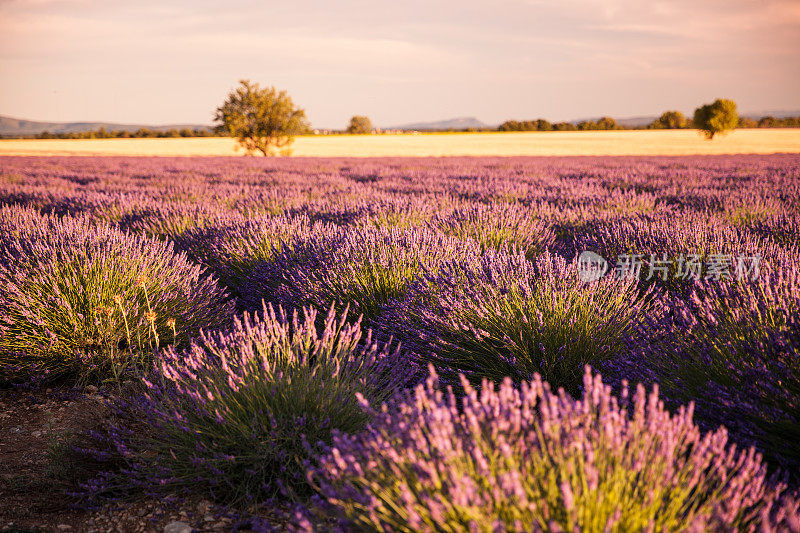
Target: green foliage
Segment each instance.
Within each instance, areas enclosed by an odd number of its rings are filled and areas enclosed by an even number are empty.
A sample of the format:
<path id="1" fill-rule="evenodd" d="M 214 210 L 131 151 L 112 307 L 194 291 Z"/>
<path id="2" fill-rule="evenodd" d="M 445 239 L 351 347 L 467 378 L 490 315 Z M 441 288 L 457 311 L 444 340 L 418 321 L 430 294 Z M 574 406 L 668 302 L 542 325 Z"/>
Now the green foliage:
<path id="1" fill-rule="evenodd" d="M 497 203 L 495 204 L 476 204 L 455 209 L 450 213 L 436 215 L 431 222 L 432 226 L 443 233 L 463 239 L 471 239 L 477 242 L 482 249 L 506 250 L 512 247 L 531 259 L 552 245 L 555 237 L 549 223 L 536 216 L 532 210 L 519 204 Z"/>
<path id="2" fill-rule="evenodd" d="M 380 404 L 396 391 L 400 380 L 392 364 L 400 354 L 372 341 L 370 332 L 365 335 L 359 323 L 349 323 L 332 309 L 321 321 L 313 308 L 291 315 L 266 305 L 262 314 L 235 320 L 233 329 L 204 335 L 185 352 L 169 349 L 160 354 L 155 379 L 145 381 L 148 401 L 119 402 L 121 416 L 146 424 L 147 430 L 128 434 L 124 448 L 135 471 L 156 486 L 207 488 L 219 499 L 233 503 L 258 503 L 280 491 L 291 494 L 307 491 L 303 463 L 320 442 L 331 443 L 332 431 L 358 432 L 367 424 L 370 415 L 359 405 L 358 396 Z"/>
<path id="3" fill-rule="evenodd" d="M 578 123 L 577 128 L 579 130 L 614 130 L 623 129 L 612 117 L 602 117 L 597 121 L 582 121 Z"/>
<path id="4" fill-rule="evenodd" d="M 102 127 L 97 130 L 73 132 L 66 132 L 54 133 L 46 131 L 33 135 L 11 136 L 12 137 L 47 139 L 98 139 L 121 138 L 155 138 L 178 137 L 209 137 L 222 134 L 217 134 L 209 129 L 199 128 L 192 129 L 186 128 L 179 130 L 173 128 L 168 130 L 156 129 L 152 129 L 144 127 L 134 131 L 124 130 L 115 130 L 109 131 Z"/>
<path id="5" fill-rule="evenodd" d="M 117 379 L 126 371 L 143 367 L 155 347 L 185 342 L 202 328 L 220 326 L 226 322 L 232 310 L 225 292 L 182 254 L 174 254 L 172 244 L 133 234 L 125 234 L 109 226 L 93 224 L 86 219 L 40 217 L 33 212 L 13 209 L 0 209 L 0 228 L 6 236 L 0 242 L 0 283 L 6 288 L 0 295 L 0 354 L 5 378 L 13 380 L 37 374 L 45 381 L 65 377 L 79 381 Z"/>
<path id="6" fill-rule="evenodd" d="M 477 385 L 484 377 L 499 383 L 508 375 L 518 382 L 528 379 L 537 372 L 550 383 L 574 393 L 578 388 L 585 365 L 603 365 L 616 359 L 625 352 L 625 342 L 636 329 L 639 317 L 650 311 L 647 294 L 639 296 L 635 282 L 606 278 L 590 283 L 578 281 L 574 265 L 545 253 L 534 263 L 519 255 L 485 253 L 482 257 L 467 263 L 454 263 L 443 266 L 437 277 L 429 277 L 413 288 L 411 304 L 387 316 L 404 327 L 401 338 L 407 346 L 416 345 L 421 367 L 430 362 L 451 383 L 456 383 L 460 372 Z"/>
<path id="7" fill-rule="evenodd" d="M 602 117 L 597 121 L 598 129 L 605 130 L 611 130 L 622 129 L 613 118 L 609 117 Z"/>
<path id="8" fill-rule="evenodd" d="M 739 117 L 738 128 L 759 128 L 759 121 L 750 118 L 744 117 Z"/>
<path id="9" fill-rule="evenodd" d="M 224 136 L 229 134 L 225 131 L 214 131 L 202 128 L 189 129 L 185 128 L 178 131 L 173 129 L 167 130 L 151 129 L 144 127 L 135 131 L 121 130 L 104 131 L 98 130 L 75 132 L 65 132 L 55 133 L 46 131 L 33 135 L 0 135 L 0 138 L 76 139 L 121 138 L 159 138 L 180 136 L 181 137 L 201 137 Z M 552 124 L 543 119 L 528 121 L 508 120 L 498 127 L 498 131 L 574 131 L 578 129 L 574 124 L 563 122 Z M 778 118 L 771 116 L 765 116 L 757 120 L 745 117 L 739 117 L 738 128 L 800 128 L 800 116 Z M 661 125 L 663 116 L 648 125 L 647 129 L 672 129 Z M 684 117 L 685 123 L 681 128 L 691 127 L 691 121 Z M 468 128 L 462 131 L 490 131 L 485 129 Z M 619 127 L 612 129 L 630 129 Z M 670 111 L 666 113 L 680 113 Z M 448 131 L 457 131 L 452 128 Z"/>
<path id="10" fill-rule="evenodd" d="M 758 122 L 758 126 L 764 128 L 769 128 L 778 127 L 778 119 L 773 116 L 766 116 L 761 118 Z"/>
<path id="11" fill-rule="evenodd" d="M 567 122 L 560 122 L 553 125 L 553 129 L 556 131 L 575 131 L 578 129 L 574 124 Z"/>
<path id="12" fill-rule="evenodd" d="M 723 134 L 728 131 L 736 128 L 739 120 L 736 103 L 734 101 L 725 99 L 717 99 L 711 104 L 706 104 L 696 109 L 694 113 L 693 124 L 698 129 L 710 140 L 717 134 Z"/>
<path id="13" fill-rule="evenodd" d="M 711 427 L 722 425 L 743 444 L 753 444 L 773 463 L 796 475 L 800 470 L 800 448 L 796 445 L 800 437 L 800 345 L 800 275 L 785 264 L 781 270 L 768 265 L 757 282 L 733 280 L 716 283 L 697 283 L 691 296 L 670 305 L 685 322 L 669 336 L 668 347 L 650 355 L 650 366 L 655 370 L 664 391 L 679 402 L 694 401 L 702 419 Z"/>
<path id="14" fill-rule="evenodd" d="M 618 124 L 615 119 L 608 117 L 603 117 L 595 121 L 581 121 L 577 125 L 566 122 L 562 122 L 553 124 L 544 119 L 540 119 L 525 121 L 510 120 L 503 123 L 498 127 L 499 131 L 564 131 L 587 130 L 613 130 L 624 129 L 624 127 Z"/>
<path id="15" fill-rule="evenodd" d="M 303 236 L 311 232 L 311 225 L 307 217 L 294 218 L 282 216 L 273 217 L 221 219 L 217 224 L 192 229 L 178 239 L 178 246 L 186 251 L 192 260 L 206 268 L 212 273 L 235 295 L 239 295 L 241 290 L 247 285 L 247 279 L 256 264 L 270 264 L 281 250 L 302 241 Z"/>
<path id="16" fill-rule="evenodd" d="M 475 246 L 426 228 L 405 229 L 380 227 L 376 228 L 364 227 L 359 229 L 330 231 L 324 228 L 318 228 L 315 235 L 300 245 L 284 246 L 265 277 L 257 270 L 252 274 L 249 292 L 253 295 L 244 297 L 255 304 L 273 289 L 263 282 L 276 273 L 274 297 L 288 308 L 303 305 L 325 308 L 334 303 L 348 306 L 352 317 L 363 315 L 365 322 L 376 319 L 385 305 L 392 301 L 402 299 L 411 283 L 425 272 L 434 272 L 443 261 L 478 253 Z"/>
<path id="17" fill-rule="evenodd" d="M 680 129 L 688 127 L 688 121 L 684 115 L 679 111 L 673 111 L 665 111 L 660 117 L 648 126 L 649 129 Z"/>
<path id="18" fill-rule="evenodd" d="M 649 396 L 640 385 L 633 394 L 625 384 L 618 398 L 596 375 L 584 374 L 581 400 L 576 400 L 561 389 L 556 394 L 538 375 L 518 388 L 507 378 L 498 388 L 484 380 L 479 390 L 462 378 L 463 395 L 460 399 L 433 372 L 426 382 L 372 411 L 375 418 L 366 431 L 355 435 L 335 435 L 333 447 L 313 465 L 308 474 L 323 498 L 306 516 L 322 516 L 321 509 L 337 519 L 342 531 L 379 532 L 573 532 L 796 531 L 796 501 L 783 484 L 773 484 L 759 455 L 729 445 L 724 428 L 703 435 L 692 421 L 692 408 L 681 407 L 673 414 L 664 409 L 655 389 Z M 302 530 L 313 530 L 308 519 Z"/>
<path id="19" fill-rule="evenodd" d="M 758 120 L 757 122 L 750 119 L 743 119 L 755 124 L 755 125 L 746 127 L 771 128 L 795 128 L 800 127 L 800 116 L 789 116 L 781 118 L 777 118 L 773 116 L 765 116 Z"/>
<path id="20" fill-rule="evenodd" d="M 505 122 L 498 127 L 498 131 L 549 131 L 553 130 L 553 125 L 545 119 L 535 119 L 537 120 L 522 121 L 510 120 Z"/>
<path id="21" fill-rule="evenodd" d="M 216 131 L 224 131 L 237 138 L 248 154 L 258 151 L 267 156 L 278 153 L 288 155 L 295 135 L 307 132 L 309 127 L 306 121 L 305 110 L 296 107 L 286 91 L 277 91 L 274 87 L 262 88 L 256 83 L 252 83 L 248 80 L 240 80 L 240 86 L 230 93 L 226 101 L 216 110 L 215 121 L 218 125 Z"/>
<path id="22" fill-rule="evenodd" d="M 350 134 L 368 134 L 372 132 L 373 128 L 371 120 L 366 116 L 356 115 L 351 118 L 348 126 L 346 132 Z"/>

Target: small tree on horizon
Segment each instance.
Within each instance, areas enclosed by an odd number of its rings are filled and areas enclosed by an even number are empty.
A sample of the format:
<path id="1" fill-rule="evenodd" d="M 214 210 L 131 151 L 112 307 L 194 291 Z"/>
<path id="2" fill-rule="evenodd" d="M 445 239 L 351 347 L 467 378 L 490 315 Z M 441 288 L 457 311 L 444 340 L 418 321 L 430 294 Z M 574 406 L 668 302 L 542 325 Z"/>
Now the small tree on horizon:
<path id="1" fill-rule="evenodd" d="M 737 127 L 739 120 L 736 103 L 728 99 L 717 99 L 711 104 L 706 104 L 696 109 L 694 113 L 693 124 L 697 129 L 704 133 L 707 139 L 711 140 L 716 134 L 723 134 Z"/>
<path id="2" fill-rule="evenodd" d="M 240 85 L 228 95 L 227 99 L 216 111 L 214 119 L 217 124 L 216 131 L 236 137 L 240 145 L 244 147 L 248 154 L 258 151 L 267 156 L 277 154 L 288 155 L 295 135 L 307 132 L 309 128 L 304 110 L 295 106 L 286 91 L 278 91 L 273 87 L 261 88 L 258 83 L 252 83 L 248 80 L 240 80 Z"/>
<path id="3" fill-rule="evenodd" d="M 367 134 L 372 132 L 373 126 L 369 117 L 365 116 L 356 115 L 351 118 L 348 126 L 346 132 L 350 134 Z"/>
<path id="4" fill-rule="evenodd" d="M 670 110 L 665 112 L 649 126 L 652 129 L 681 129 L 687 127 L 688 121 L 681 111 Z"/>
<path id="5" fill-rule="evenodd" d="M 603 130 L 613 130 L 622 129 L 622 126 L 619 125 L 614 118 L 610 117 L 601 117 L 597 122 L 598 129 Z"/>

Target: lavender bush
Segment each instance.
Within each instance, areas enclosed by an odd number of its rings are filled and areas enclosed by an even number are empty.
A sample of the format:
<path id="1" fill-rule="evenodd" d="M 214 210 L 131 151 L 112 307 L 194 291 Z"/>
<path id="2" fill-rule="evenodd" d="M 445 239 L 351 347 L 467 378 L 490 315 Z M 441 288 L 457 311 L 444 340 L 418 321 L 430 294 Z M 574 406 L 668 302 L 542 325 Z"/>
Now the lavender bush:
<path id="1" fill-rule="evenodd" d="M 380 403 L 404 384 L 405 375 L 400 354 L 374 342 L 358 323 L 348 323 L 332 309 L 319 327 L 315 309 L 288 315 L 282 309 L 265 306 L 260 315 L 237 318 L 231 330 L 204 334 L 186 352 L 170 348 L 159 355 L 155 374 L 146 380 L 147 394 L 115 405 L 123 424 L 111 431 L 117 450 L 129 465 L 123 472 L 127 483 L 172 490 L 202 490 L 223 501 L 236 504 L 260 502 L 279 493 L 290 495 L 306 491 L 302 463 L 321 441 L 330 443 L 332 431 L 358 432 L 370 418 L 357 402 L 358 395 Z"/>
<path id="2" fill-rule="evenodd" d="M 117 359 L 143 356 L 159 345 L 184 343 L 202 328 L 218 327 L 226 322 L 231 311 L 224 293 L 213 279 L 203 276 L 200 268 L 190 263 L 184 255 L 173 253 L 172 245 L 140 236 L 122 233 L 108 226 L 96 226 L 84 218 L 45 216 L 15 208 L 2 208 L 0 212 L 0 283 L 4 288 L 0 300 L 0 351 L 5 362 L 15 366 L 22 375 L 28 370 L 47 371 L 52 379 L 68 375 L 79 379 L 108 377 L 113 367 L 115 372 L 126 363 Z"/>
<path id="3" fill-rule="evenodd" d="M 800 268 L 800 157 L 796 153 L 759 156 L 527 158 L 296 158 L 292 159 L 71 157 L 0 157 L 0 206 L 19 206 L 0 210 L 2 328 L 0 359 L 6 377 L 24 372 L 47 382 L 52 374 L 101 379 L 129 363 L 144 364 L 156 345 L 178 344 L 177 355 L 201 327 L 209 331 L 224 323 L 233 305 L 260 312 L 263 300 L 295 309 L 350 303 L 348 318 L 363 315 L 381 341 L 399 338 L 418 364 L 436 363 L 443 382 L 462 394 L 458 373 L 464 372 L 474 388 L 485 378 L 527 383 L 534 372 L 578 395 L 583 364 L 590 363 L 618 390 L 625 378 L 660 384 L 670 410 L 695 400 L 699 428 L 713 431 L 723 423 L 736 444 L 757 446 L 773 468 L 797 469 L 797 321 L 797 287 L 787 274 Z M 650 257 L 673 259 L 690 254 L 700 255 L 705 263 L 716 253 L 762 257 L 762 275 L 741 285 L 725 280 L 678 278 L 673 266 L 647 280 Z M 620 254 L 642 255 L 640 282 L 608 279 L 585 286 L 577 283 L 572 260 L 586 248 L 599 252 L 614 265 Z M 252 489 L 246 480 L 239 489 L 202 482 L 197 485 L 237 498 Z M 143 484 L 170 478 L 146 467 L 136 479 Z M 206 279 L 214 275 L 236 299 Z M 694 509 L 710 509 L 698 495 Z M 316 328 L 325 328 L 324 316 L 316 315 Z M 738 522 L 747 530 L 760 519 Z M 701 512 L 711 522 L 717 511 Z"/>
<path id="4" fill-rule="evenodd" d="M 366 204 L 361 216 L 356 223 L 362 225 L 371 225 L 379 227 L 395 227 L 403 229 L 421 226 L 431 219 L 434 213 L 441 208 L 440 201 L 433 198 L 421 196 L 393 195 L 375 198 L 371 195 L 363 202 Z"/>
<path id="5" fill-rule="evenodd" d="M 800 246 L 800 218 L 794 213 L 790 213 L 783 210 L 779 211 L 773 211 L 762 217 L 756 219 L 750 222 L 746 225 L 750 230 L 757 234 L 771 238 L 779 243 L 788 245 L 796 248 Z"/>
<path id="6" fill-rule="evenodd" d="M 728 255 L 734 263 L 739 256 L 751 257 L 758 255 L 765 259 L 769 256 L 770 243 L 743 228 L 728 224 L 716 217 L 698 213 L 678 213 L 669 211 L 664 213 L 629 216 L 618 216 L 596 219 L 587 225 L 579 239 L 579 249 L 595 251 L 614 264 L 623 255 L 637 256 L 640 263 L 637 273 L 625 271 L 624 275 L 632 275 L 644 283 L 657 284 L 668 291 L 685 295 L 689 292 L 694 281 L 705 279 L 710 273 L 702 269 L 696 273 L 686 266 L 680 269 L 678 259 L 683 258 L 687 266 L 693 258 L 707 269 L 713 255 Z M 735 267 L 733 263 L 729 273 L 734 274 Z M 632 266 L 637 262 L 631 259 Z"/>
<path id="7" fill-rule="evenodd" d="M 527 261 L 522 254 L 487 253 L 461 262 L 451 261 L 442 266 L 437 274 L 428 276 L 412 288 L 407 299 L 390 307 L 381 323 L 382 329 L 397 331 L 398 338 L 415 354 L 423 368 L 431 362 L 447 383 L 458 384 L 458 374 L 463 374 L 476 385 L 485 377 L 499 383 L 508 375 L 518 382 L 538 373 L 551 384 L 577 391 L 585 364 L 601 366 L 625 353 L 626 343 L 637 330 L 636 324 L 644 314 L 652 312 L 646 294 L 641 297 L 634 281 L 607 277 L 590 283 L 579 280 L 574 264 L 546 253 L 534 262 Z"/>
<path id="8" fill-rule="evenodd" d="M 312 233 L 312 226 L 307 216 L 287 217 L 281 216 L 247 219 L 240 215 L 232 215 L 205 226 L 189 230 L 177 240 L 177 246 L 186 252 L 194 260 L 209 270 L 237 297 L 247 292 L 247 281 L 254 267 L 267 268 L 283 248 L 309 239 Z M 272 295 L 265 293 L 261 297 L 270 300 Z"/>
<path id="9" fill-rule="evenodd" d="M 769 269 L 756 281 L 708 281 L 697 284 L 689 299 L 672 302 L 677 314 L 661 342 L 646 355 L 649 379 L 660 382 L 667 397 L 674 403 L 696 401 L 699 420 L 708 428 L 724 424 L 739 442 L 756 446 L 774 462 L 795 473 L 800 471 L 800 453 L 797 444 L 800 439 L 800 270 L 787 267 L 780 270 Z"/>
<path id="10" fill-rule="evenodd" d="M 529 259 L 551 247 L 554 242 L 555 236 L 547 221 L 538 217 L 535 210 L 516 204 L 500 203 L 488 204 L 472 203 L 446 214 L 441 214 L 432 221 L 432 226 L 443 232 L 463 239 L 467 238 L 476 240 L 482 248 L 499 250 L 511 246 L 523 252 Z"/>
<path id="11" fill-rule="evenodd" d="M 583 380 L 584 396 L 578 401 L 562 391 L 555 393 L 538 377 L 516 389 L 509 378 L 497 388 L 485 381 L 479 393 L 464 379 L 465 396 L 460 400 L 440 387 L 433 373 L 426 383 L 373 411 L 375 419 L 361 435 L 335 434 L 330 450 L 310 466 L 308 476 L 321 495 L 323 508 L 338 518 L 342 531 L 706 531 L 710 530 L 779 531 L 800 529 L 798 501 L 787 494 L 785 486 L 768 479 L 760 455 L 728 445 L 725 430 L 702 434 L 692 421 L 692 408 L 681 408 L 673 415 L 663 409 L 655 389 L 649 396 L 640 385 L 631 399 L 626 387 L 618 400 L 588 368 Z"/>
<path id="12" fill-rule="evenodd" d="M 162 239 L 174 239 L 191 229 L 204 226 L 225 212 L 215 207 L 201 204 L 174 202 L 144 198 L 139 200 L 134 203 L 122 206 L 114 205 L 116 209 L 108 208 L 99 211 L 99 219 L 115 224 L 124 231 L 135 232 Z"/>
<path id="13" fill-rule="evenodd" d="M 376 318 L 386 304 L 403 296 L 409 284 L 426 271 L 434 271 L 445 259 L 477 253 L 470 244 L 427 229 L 405 230 L 394 228 L 365 228 L 354 230 L 335 230 L 319 231 L 310 239 L 282 252 L 266 270 L 255 270 L 249 285 L 257 291 L 247 299 L 255 302 L 277 284 L 276 299 L 286 306 L 310 305 L 325 308 L 332 304 L 349 305 L 353 316 L 363 315 L 366 321 Z"/>

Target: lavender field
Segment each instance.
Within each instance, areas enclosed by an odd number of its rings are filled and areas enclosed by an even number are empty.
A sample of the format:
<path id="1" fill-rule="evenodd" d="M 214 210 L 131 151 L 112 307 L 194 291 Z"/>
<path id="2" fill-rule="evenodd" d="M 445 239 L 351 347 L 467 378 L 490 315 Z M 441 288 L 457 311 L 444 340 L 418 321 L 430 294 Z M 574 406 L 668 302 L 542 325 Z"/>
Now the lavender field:
<path id="1" fill-rule="evenodd" d="M 130 497 L 201 496 L 240 512 L 265 503 L 292 509 L 292 519 L 278 525 L 263 517 L 246 519 L 253 530 L 432 531 L 800 531 L 800 154 L 686 157 L 278 159 L 230 158 L 0 157 L 0 388 L 96 386 L 107 392 L 108 423 L 74 446 L 101 466 L 70 493 L 77 505 L 88 507 Z"/>

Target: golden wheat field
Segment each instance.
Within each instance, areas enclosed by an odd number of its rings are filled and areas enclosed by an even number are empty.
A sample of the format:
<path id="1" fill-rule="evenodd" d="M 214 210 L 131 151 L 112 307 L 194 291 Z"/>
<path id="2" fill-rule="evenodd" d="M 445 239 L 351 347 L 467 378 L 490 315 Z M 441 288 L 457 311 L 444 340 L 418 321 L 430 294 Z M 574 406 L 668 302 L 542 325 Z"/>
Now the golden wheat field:
<path id="1" fill-rule="evenodd" d="M 800 129 L 740 129 L 709 141 L 693 130 L 665 130 L 548 132 L 408 134 L 305 136 L 296 138 L 293 148 L 293 156 L 387 157 L 396 156 L 555 156 L 602 155 L 690 155 L 800 153 Z M 203 138 L 85 139 L 23 140 L 9 139 L 0 141 L 0 155 L 66 155 L 193 156 L 243 155 L 232 138 Z"/>

